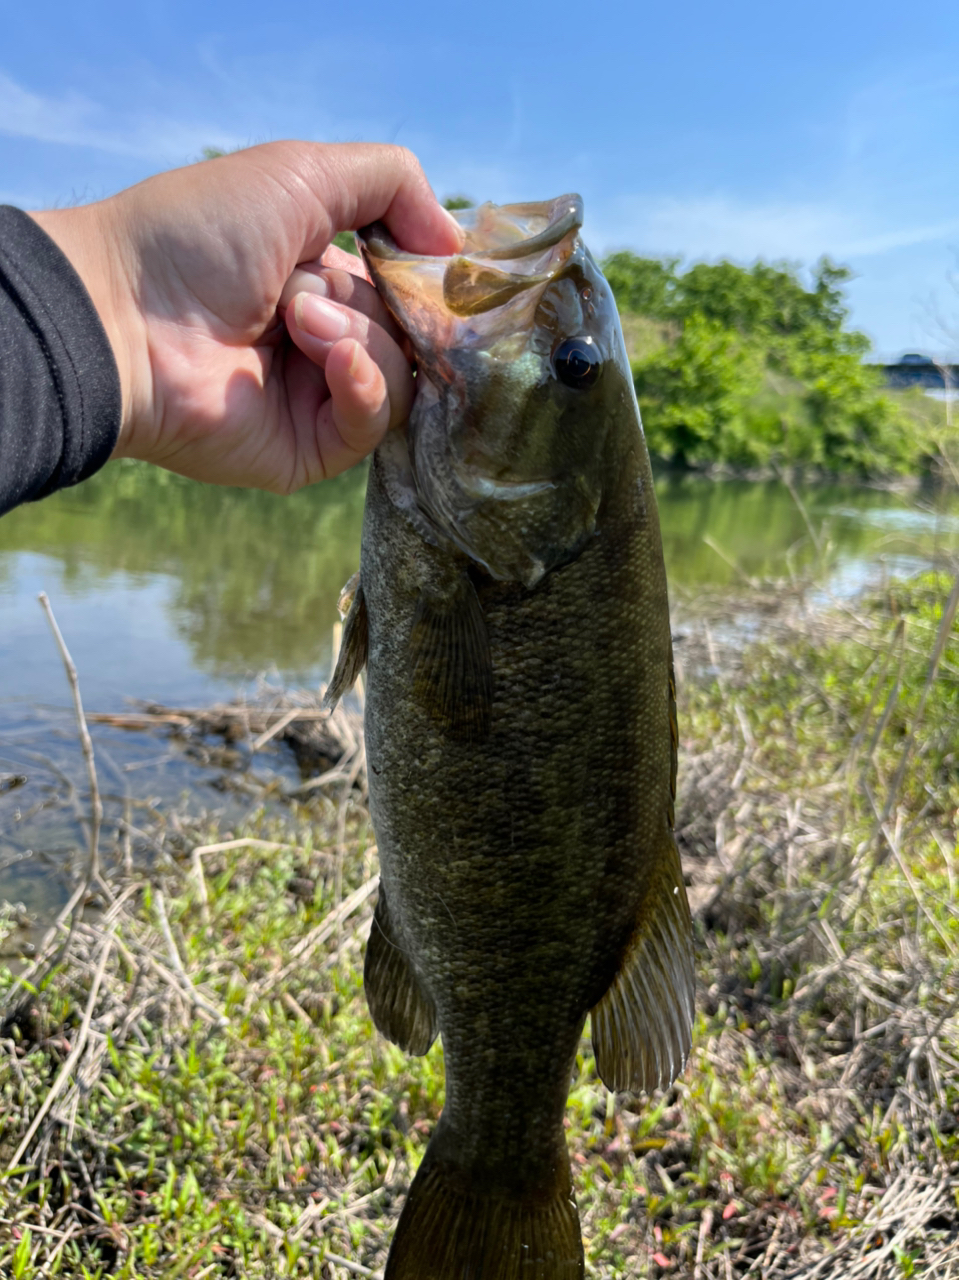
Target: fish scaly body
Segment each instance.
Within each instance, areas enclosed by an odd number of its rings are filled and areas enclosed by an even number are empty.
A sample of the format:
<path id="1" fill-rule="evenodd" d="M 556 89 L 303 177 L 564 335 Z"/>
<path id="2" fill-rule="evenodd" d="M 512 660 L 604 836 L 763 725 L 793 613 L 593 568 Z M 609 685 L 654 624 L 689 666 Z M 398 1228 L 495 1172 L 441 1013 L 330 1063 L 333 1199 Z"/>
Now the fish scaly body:
<path id="1" fill-rule="evenodd" d="M 588 1013 L 599 1074 L 611 1090 L 663 1088 L 677 1075 L 689 1050 L 694 986 L 689 913 L 673 828 L 677 738 L 667 593 L 653 483 L 615 303 L 578 233 L 583 212 L 576 196 L 557 201 L 463 211 L 467 242 L 458 258 L 423 259 L 400 253 L 381 227 L 359 235 L 370 274 L 416 352 L 418 392 L 409 424 L 388 436 L 373 458 L 367 495 L 360 571 L 329 696 L 337 698 L 366 664 L 366 741 L 372 817 L 381 859 L 381 886 L 363 976 L 373 1020 L 384 1034 L 412 1053 L 423 1053 L 442 1034 L 446 1069 L 446 1103 L 407 1199 L 387 1263 L 386 1280 L 576 1280 L 585 1270 L 562 1125 L 579 1040 Z"/>

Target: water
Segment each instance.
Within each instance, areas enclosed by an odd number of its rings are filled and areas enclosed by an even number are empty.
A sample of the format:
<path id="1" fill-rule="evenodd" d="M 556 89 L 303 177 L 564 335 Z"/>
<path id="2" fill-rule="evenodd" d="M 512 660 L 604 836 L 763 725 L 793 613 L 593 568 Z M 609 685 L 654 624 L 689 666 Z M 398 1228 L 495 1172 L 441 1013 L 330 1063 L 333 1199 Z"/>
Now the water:
<path id="1" fill-rule="evenodd" d="M 81 854 L 85 783 L 68 688 L 56 647 L 35 596 L 46 590 L 79 670 L 85 706 L 95 711 L 122 711 L 137 699 L 195 707 L 236 695 L 264 675 L 279 684 L 314 684 L 327 673 L 338 590 L 357 566 L 365 477 L 362 470 L 286 499 L 260 493 L 204 487 L 138 464 L 118 463 L 76 489 L 0 518 L 0 777 L 23 773 L 27 785 L 0 794 L 0 900 L 23 902 L 29 911 L 47 913 L 66 892 L 66 871 Z M 874 575 L 920 568 L 939 553 L 959 547 L 959 503 L 938 512 L 890 493 L 846 486 L 809 487 L 800 494 L 807 516 L 781 483 L 706 482 L 685 477 L 660 481 L 658 491 L 667 565 L 674 594 L 687 597 L 702 587 L 732 587 L 744 577 L 785 577 L 821 565 L 823 590 L 851 596 Z M 193 807 L 238 815 L 251 801 L 214 790 L 219 771 L 201 767 L 162 735 L 132 733 L 97 725 L 92 729 L 110 814 L 128 794 L 138 805 L 161 804 L 189 792 Z M 296 771 L 277 747 L 266 762 L 273 769 Z"/>

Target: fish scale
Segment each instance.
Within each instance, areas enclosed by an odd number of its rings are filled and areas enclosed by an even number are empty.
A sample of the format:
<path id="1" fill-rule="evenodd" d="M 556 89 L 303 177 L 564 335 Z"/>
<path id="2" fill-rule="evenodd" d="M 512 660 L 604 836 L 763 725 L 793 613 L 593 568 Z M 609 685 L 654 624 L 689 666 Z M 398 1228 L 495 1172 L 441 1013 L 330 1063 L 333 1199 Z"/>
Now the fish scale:
<path id="1" fill-rule="evenodd" d="M 447 1101 L 404 1206 L 387 1265 L 386 1280 L 574 1280 L 585 1272 L 563 1128 L 566 1100 L 583 1026 L 590 1011 L 598 1071 L 610 1088 L 648 1089 L 670 1083 L 689 1049 L 693 991 L 690 918 L 672 828 L 676 738 L 668 601 L 652 479 L 614 302 L 578 234 L 581 207 L 566 197 L 539 206 L 485 207 L 470 236 L 479 266 L 399 254 L 380 228 L 360 236 L 371 275 L 413 346 L 423 381 L 410 421 L 373 459 L 366 501 L 360 573 L 330 694 L 338 698 L 364 661 L 371 813 L 381 859 L 380 895 L 367 952 L 365 985 L 374 1021 L 384 1034 L 416 1053 L 443 1036 Z M 516 250 L 482 258 L 480 234 Z M 527 226 L 536 251 L 522 250 Z"/>

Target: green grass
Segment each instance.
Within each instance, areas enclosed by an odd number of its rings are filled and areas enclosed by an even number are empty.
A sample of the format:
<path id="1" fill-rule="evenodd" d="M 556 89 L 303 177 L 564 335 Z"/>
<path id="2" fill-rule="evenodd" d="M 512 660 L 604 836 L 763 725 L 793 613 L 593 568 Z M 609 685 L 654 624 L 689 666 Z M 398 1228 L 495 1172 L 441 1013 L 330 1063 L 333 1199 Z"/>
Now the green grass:
<path id="1" fill-rule="evenodd" d="M 959 1240 L 959 894 L 956 815 L 959 802 L 959 638 L 944 611 L 953 581 L 930 575 L 865 602 L 857 613 L 778 614 L 761 644 L 722 656 L 718 681 L 684 681 L 679 836 L 695 911 L 700 984 L 693 1056 L 677 1086 L 651 1099 L 610 1095 L 598 1082 L 585 1038 L 567 1108 L 569 1142 L 590 1277 L 800 1275 L 946 1276 Z M 360 986 L 371 897 L 301 956 L 293 950 L 337 908 L 336 863 L 340 857 L 344 898 L 376 875 L 366 810 L 354 801 L 338 834 L 336 806 L 255 819 L 242 833 L 160 826 L 154 835 L 167 852 L 114 912 L 80 924 L 61 963 L 27 993 L 7 971 L 0 978 L 0 1166 L 7 1166 L 77 1040 L 103 946 L 109 948 L 83 1054 L 15 1171 L 0 1183 L 0 1274 L 18 1277 L 336 1277 L 380 1271 L 404 1194 L 443 1104 L 442 1047 L 409 1059 L 373 1031 Z M 238 836 L 276 842 L 204 854 L 202 887 L 186 854 L 194 846 Z M 192 990 L 177 975 L 163 921 Z"/>

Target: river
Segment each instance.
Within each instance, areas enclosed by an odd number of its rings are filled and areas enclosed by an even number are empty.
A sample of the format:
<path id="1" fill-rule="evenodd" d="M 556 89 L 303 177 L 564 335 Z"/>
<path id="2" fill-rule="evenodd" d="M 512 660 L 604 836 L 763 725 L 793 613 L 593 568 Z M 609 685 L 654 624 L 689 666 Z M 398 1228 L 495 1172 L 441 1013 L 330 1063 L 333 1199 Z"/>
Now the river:
<path id="1" fill-rule="evenodd" d="M 27 911 L 44 915 L 61 900 L 83 841 L 77 819 L 85 804 L 84 777 L 67 681 L 36 594 L 46 590 L 76 663 L 87 709 L 118 712 L 137 699 L 194 707 L 249 691 L 258 679 L 277 684 L 315 684 L 327 672 L 338 591 L 357 566 L 365 478 L 362 469 L 291 497 L 205 487 L 139 464 L 114 463 L 84 485 L 0 518 L 0 900 L 23 903 Z M 845 485 L 810 485 L 794 496 L 779 482 L 752 483 L 685 477 L 657 481 L 667 567 L 674 597 L 682 606 L 702 588 L 733 587 L 744 577 L 784 579 L 816 570 L 822 591 L 848 597 L 881 575 L 914 572 L 939 554 L 959 548 L 959 503 L 954 497 L 934 507 L 889 492 Z M 93 735 L 109 808 L 128 796 L 149 807 L 189 794 L 194 809 L 241 814 L 245 801 L 214 790 L 218 777 L 161 736 L 94 726 Z M 294 771 L 277 748 L 270 767 Z M 11 776 L 27 777 L 15 790 L 1 790 Z"/>

